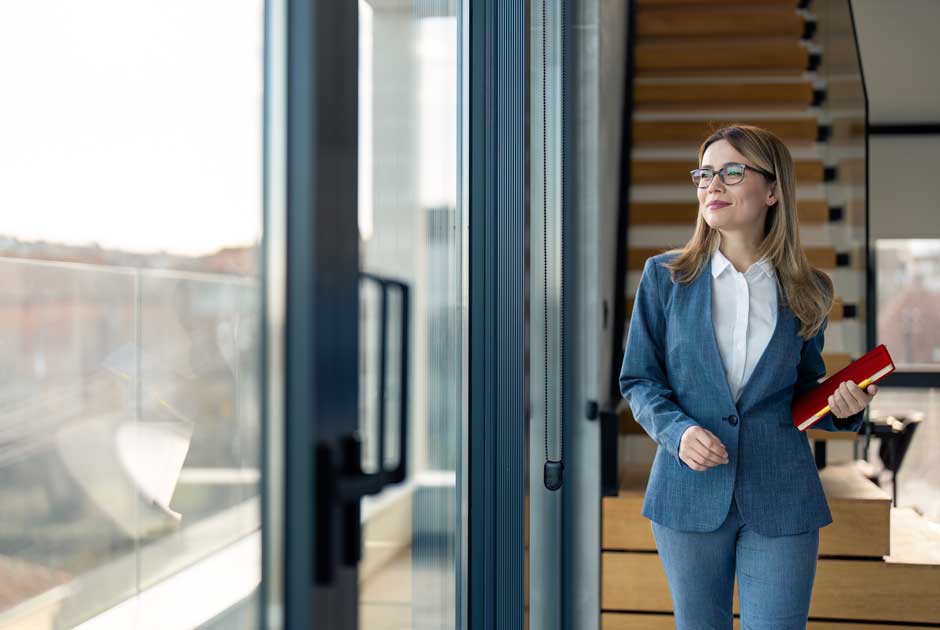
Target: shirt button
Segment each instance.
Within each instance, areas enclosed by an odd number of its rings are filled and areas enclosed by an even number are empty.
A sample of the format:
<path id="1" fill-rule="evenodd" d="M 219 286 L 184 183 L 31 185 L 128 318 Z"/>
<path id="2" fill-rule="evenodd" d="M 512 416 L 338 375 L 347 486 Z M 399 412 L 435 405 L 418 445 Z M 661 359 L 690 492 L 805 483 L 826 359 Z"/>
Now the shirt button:
<path id="1" fill-rule="evenodd" d="M 733 426 L 736 426 L 738 422 L 738 417 L 735 415 L 730 415 L 728 419 L 729 423 Z"/>

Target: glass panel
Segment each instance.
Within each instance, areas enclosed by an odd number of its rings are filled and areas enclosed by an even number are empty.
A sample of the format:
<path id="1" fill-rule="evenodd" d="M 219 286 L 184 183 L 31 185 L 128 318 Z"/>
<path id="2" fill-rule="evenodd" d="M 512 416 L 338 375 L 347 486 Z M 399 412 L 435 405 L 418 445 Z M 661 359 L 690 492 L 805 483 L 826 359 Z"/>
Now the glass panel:
<path id="1" fill-rule="evenodd" d="M 898 371 L 940 371 L 940 281 L 940 239 L 878 239 L 876 256 L 878 343 L 885 343 Z"/>
<path id="2" fill-rule="evenodd" d="M 262 197 L 262 2 L 75 2 L 51 0 L 41 3 L 0 4 L 0 77 L 19 98 L 6 101 L 0 123 L 0 173 L 0 281 L 4 288 L 0 332 L 0 506 L 0 628 L 93 628 L 196 627 L 246 598 L 259 582 L 260 304 Z M 229 583 L 216 597 L 184 592 L 167 611 L 134 597 L 158 582 L 169 592 L 182 572 L 198 571 L 210 581 L 224 552 Z"/>
<path id="3" fill-rule="evenodd" d="M 458 191 L 459 157 L 458 58 L 461 11 L 454 2 L 420 1 L 400 3 L 360 2 L 360 115 L 359 218 L 362 271 L 405 283 L 410 289 L 409 345 L 401 346 L 402 294 L 390 287 L 387 304 L 386 391 L 381 403 L 376 396 L 380 314 L 375 296 L 365 291 L 361 295 L 361 402 L 365 460 L 375 464 L 378 453 L 377 405 L 384 405 L 386 421 L 384 467 L 391 470 L 399 461 L 400 398 L 407 395 L 410 420 L 407 480 L 363 501 L 363 559 L 360 569 L 360 627 L 372 630 L 411 628 L 444 629 L 457 627 L 458 513 L 457 471 L 460 463 L 460 428 L 466 413 L 463 378 L 467 352 L 462 316 L 464 264 L 463 239 L 466 228 Z M 410 366 L 407 382 L 399 369 L 402 353 L 408 353 Z"/>

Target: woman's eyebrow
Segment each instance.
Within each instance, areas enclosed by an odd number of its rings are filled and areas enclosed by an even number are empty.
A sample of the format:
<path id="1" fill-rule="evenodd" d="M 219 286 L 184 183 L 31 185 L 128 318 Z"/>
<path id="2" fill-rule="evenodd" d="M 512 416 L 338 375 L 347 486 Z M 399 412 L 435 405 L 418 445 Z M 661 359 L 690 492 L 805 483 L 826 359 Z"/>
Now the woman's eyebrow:
<path id="1" fill-rule="evenodd" d="M 699 167 L 701 168 L 715 168 L 710 164 L 704 164 Z M 734 163 L 736 164 L 739 162 L 730 161 L 725 163 L 721 165 L 723 166 L 727 166 L 726 165 Z"/>

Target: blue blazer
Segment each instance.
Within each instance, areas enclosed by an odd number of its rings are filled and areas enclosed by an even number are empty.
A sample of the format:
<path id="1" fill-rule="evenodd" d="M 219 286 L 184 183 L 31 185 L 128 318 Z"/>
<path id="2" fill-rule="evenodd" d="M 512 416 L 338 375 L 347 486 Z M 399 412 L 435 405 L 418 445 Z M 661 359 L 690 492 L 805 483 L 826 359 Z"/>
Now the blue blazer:
<path id="1" fill-rule="evenodd" d="M 682 531 L 708 532 L 716 530 L 725 521 L 733 495 L 745 522 L 764 536 L 793 535 L 828 525 L 832 519 L 807 435 L 792 426 L 791 405 L 794 396 L 815 385 L 826 372 L 821 354 L 828 317 L 816 336 L 806 341 L 798 334 L 800 322 L 784 303 L 778 283 L 778 317 L 772 336 L 735 404 L 721 361 L 711 315 L 711 263 L 689 284 L 672 283 L 669 272 L 659 265 L 677 254 L 666 253 L 647 258 L 635 298 L 620 377 L 620 389 L 636 420 L 658 445 L 647 486 L 641 514 L 658 523 Z M 683 431 L 696 424 L 714 433 L 727 448 L 729 463 L 696 472 L 678 457 L 679 441 Z M 829 431 L 859 431 L 865 409 L 852 416 L 838 420 L 830 412 L 813 427 Z"/>

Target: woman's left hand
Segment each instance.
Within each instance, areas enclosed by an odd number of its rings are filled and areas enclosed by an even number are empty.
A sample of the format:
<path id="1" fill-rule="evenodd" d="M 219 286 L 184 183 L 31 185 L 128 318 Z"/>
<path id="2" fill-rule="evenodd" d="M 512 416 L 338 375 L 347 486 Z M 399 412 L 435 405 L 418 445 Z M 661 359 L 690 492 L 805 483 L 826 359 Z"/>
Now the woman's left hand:
<path id="1" fill-rule="evenodd" d="M 860 388 L 854 381 L 849 380 L 842 382 L 834 393 L 828 398 L 828 402 L 830 409 L 835 417 L 840 418 L 845 418 L 854 414 L 865 408 L 871 401 L 878 390 L 876 385 L 870 384 L 867 389 L 868 394 Z"/>

